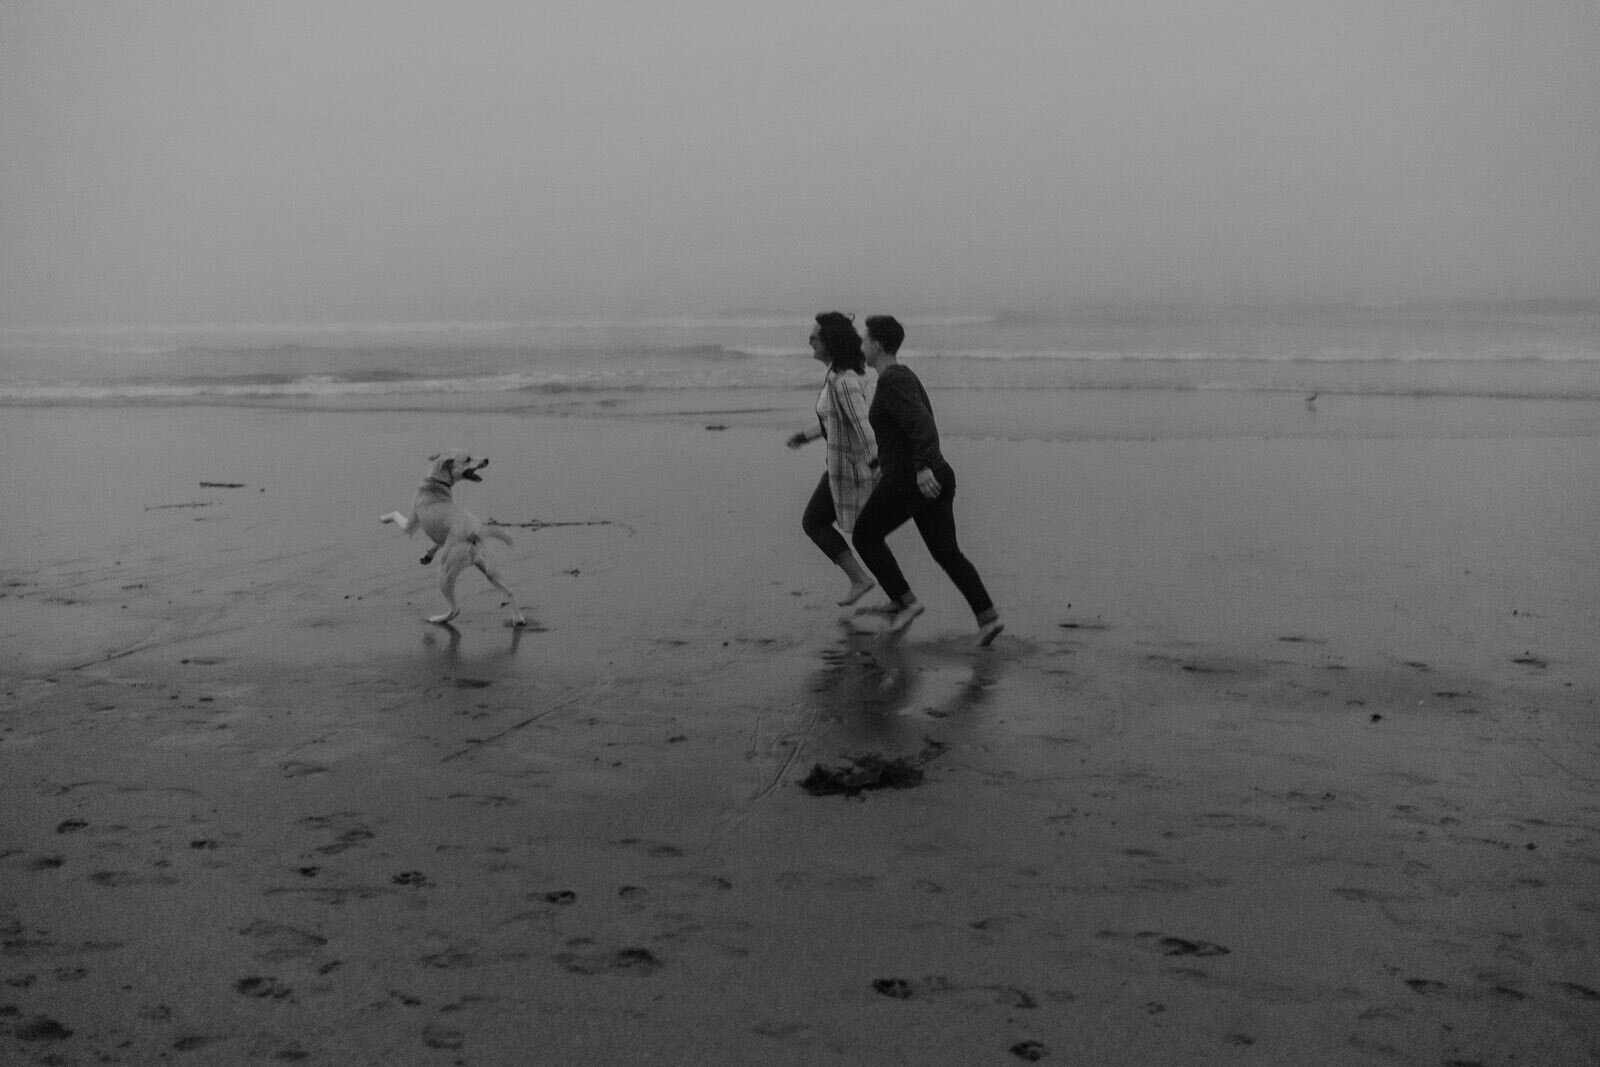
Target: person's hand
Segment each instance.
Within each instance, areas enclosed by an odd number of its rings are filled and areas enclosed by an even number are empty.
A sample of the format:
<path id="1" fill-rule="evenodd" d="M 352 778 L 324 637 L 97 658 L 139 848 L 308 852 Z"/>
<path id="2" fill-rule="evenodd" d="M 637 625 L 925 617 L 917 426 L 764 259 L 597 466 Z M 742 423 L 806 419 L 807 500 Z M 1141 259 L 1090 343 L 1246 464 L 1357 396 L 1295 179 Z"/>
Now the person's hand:
<path id="1" fill-rule="evenodd" d="M 804 431 L 799 431 L 789 437 L 786 442 L 787 446 L 791 449 L 798 449 L 804 446 L 810 439 Z"/>
<path id="2" fill-rule="evenodd" d="M 917 470 L 917 486 L 926 499 L 937 499 L 941 491 L 941 486 L 938 480 L 931 470 L 925 468 Z"/>

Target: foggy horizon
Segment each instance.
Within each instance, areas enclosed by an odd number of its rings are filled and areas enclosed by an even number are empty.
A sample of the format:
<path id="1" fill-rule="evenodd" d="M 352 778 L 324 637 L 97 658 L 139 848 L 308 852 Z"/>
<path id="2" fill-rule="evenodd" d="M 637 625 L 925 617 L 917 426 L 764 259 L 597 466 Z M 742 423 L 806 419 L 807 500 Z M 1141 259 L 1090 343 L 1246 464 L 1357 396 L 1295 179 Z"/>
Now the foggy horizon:
<path id="1" fill-rule="evenodd" d="M 1282 4 L 1265 0 L 917 7 L 915 18 L 889 3 L 742 4 L 704 0 L 659 9 L 623 3 L 406 5 L 341 3 L 9 3 L 0 14 L 0 329 L 229 323 L 500 322 L 822 310 L 1034 315 L 1083 309 L 1440 305 L 1485 301 L 1583 307 L 1600 295 L 1600 6 L 1577 1 Z"/>

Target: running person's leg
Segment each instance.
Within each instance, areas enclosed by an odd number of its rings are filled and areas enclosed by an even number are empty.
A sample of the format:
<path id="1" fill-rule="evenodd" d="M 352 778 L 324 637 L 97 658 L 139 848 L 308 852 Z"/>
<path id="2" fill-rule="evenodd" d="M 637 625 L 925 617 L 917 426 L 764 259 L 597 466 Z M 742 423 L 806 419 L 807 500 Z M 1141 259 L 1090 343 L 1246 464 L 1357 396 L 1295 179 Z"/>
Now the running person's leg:
<path id="1" fill-rule="evenodd" d="M 852 541 L 862 561 L 891 600 L 891 606 L 897 617 L 907 605 L 916 603 L 895 557 L 886 545 L 886 537 L 912 517 L 906 496 L 880 481 L 858 515 L 854 527 Z"/>
<path id="2" fill-rule="evenodd" d="M 802 528 L 810 539 L 844 572 L 851 584 L 843 597 L 836 602 L 845 607 L 855 602 L 873 587 L 874 581 L 864 570 L 843 536 L 836 527 L 837 513 L 832 497 L 828 476 L 824 474 L 808 503 L 802 518 Z"/>
<path id="3" fill-rule="evenodd" d="M 836 514 L 827 475 L 824 474 L 809 500 L 802 516 L 802 527 L 805 533 L 830 560 L 837 560 L 840 555 L 849 552 L 849 547 L 843 536 L 835 527 Z"/>
<path id="4" fill-rule="evenodd" d="M 979 625 L 979 644 L 988 645 L 1003 628 L 992 601 L 976 569 L 959 548 L 953 512 L 956 483 L 953 470 L 946 464 L 934 472 L 941 485 L 940 496 L 927 502 L 912 515 L 918 530 L 936 563 L 944 570 L 969 604 Z"/>

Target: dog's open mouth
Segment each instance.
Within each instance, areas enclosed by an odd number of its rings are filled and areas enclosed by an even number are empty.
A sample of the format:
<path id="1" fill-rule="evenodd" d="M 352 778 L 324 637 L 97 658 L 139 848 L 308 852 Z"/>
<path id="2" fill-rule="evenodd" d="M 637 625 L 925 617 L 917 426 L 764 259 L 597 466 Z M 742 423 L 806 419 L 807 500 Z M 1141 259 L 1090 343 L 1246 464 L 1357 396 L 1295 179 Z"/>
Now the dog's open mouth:
<path id="1" fill-rule="evenodd" d="M 469 480 L 475 482 L 481 482 L 481 478 L 477 472 L 477 468 L 469 468 L 462 471 L 459 476 L 463 480 Z"/>

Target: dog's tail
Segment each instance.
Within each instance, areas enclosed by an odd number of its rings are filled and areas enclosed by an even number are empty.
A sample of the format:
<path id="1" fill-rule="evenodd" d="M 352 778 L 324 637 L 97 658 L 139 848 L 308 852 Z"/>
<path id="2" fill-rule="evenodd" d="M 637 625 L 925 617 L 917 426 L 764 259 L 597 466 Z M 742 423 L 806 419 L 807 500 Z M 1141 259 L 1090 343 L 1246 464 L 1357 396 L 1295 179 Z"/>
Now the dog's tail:
<path id="1" fill-rule="evenodd" d="M 510 535 L 503 529 L 497 526 L 484 526 L 481 530 L 482 536 L 496 538 L 509 546 L 513 545 L 514 543 Z"/>

